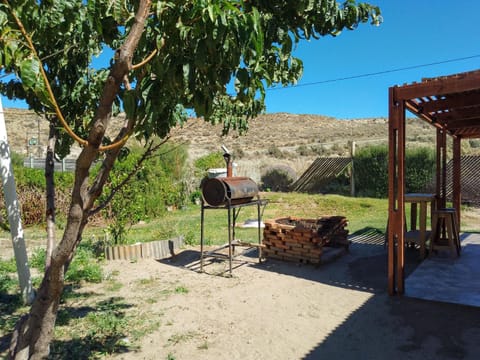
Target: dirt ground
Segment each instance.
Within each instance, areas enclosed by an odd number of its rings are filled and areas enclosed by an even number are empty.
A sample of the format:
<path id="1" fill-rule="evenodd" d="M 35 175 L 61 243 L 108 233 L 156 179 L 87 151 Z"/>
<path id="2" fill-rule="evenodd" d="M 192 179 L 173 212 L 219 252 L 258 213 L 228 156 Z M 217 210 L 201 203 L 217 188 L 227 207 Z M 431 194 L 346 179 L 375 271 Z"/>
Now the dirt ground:
<path id="1" fill-rule="evenodd" d="M 106 271 L 117 274 L 123 285 L 116 295 L 132 307 L 140 307 L 144 321 L 159 321 L 158 330 L 145 337 L 137 350 L 114 355 L 109 359 L 256 359 L 281 359 L 477 359 L 480 352 L 480 308 L 425 301 L 400 296 L 390 297 L 386 291 L 386 255 L 382 237 L 372 233 L 354 239 L 348 253 L 332 262 L 318 267 L 268 260 L 259 264 L 254 255 L 244 257 L 234 263 L 233 277 L 224 276 L 229 264 L 217 261 L 205 265 L 203 274 L 199 272 L 199 253 L 197 248 L 188 248 L 169 260 L 142 260 L 137 262 L 117 261 L 108 262 Z M 417 266 L 417 255 L 407 252 L 407 274 Z M 86 286 L 83 291 L 101 293 L 101 287 Z M 165 296 L 165 289 L 172 286 L 181 291 Z"/>

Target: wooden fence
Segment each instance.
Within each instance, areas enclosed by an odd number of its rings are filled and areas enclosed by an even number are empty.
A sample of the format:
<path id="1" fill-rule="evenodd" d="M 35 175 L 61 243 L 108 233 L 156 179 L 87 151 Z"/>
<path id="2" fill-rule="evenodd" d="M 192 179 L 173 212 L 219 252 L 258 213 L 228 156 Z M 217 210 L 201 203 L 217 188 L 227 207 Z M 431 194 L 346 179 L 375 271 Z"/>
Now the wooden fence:
<path id="1" fill-rule="evenodd" d="M 315 188 L 321 187 L 337 177 L 341 173 L 345 170 L 347 166 L 351 164 L 352 161 L 350 157 L 337 157 L 333 158 L 325 157 L 321 157 L 316 159 L 304 173 L 297 180 L 292 186 L 292 191 L 303 192 L 307 192 L 311 191 Z"/>

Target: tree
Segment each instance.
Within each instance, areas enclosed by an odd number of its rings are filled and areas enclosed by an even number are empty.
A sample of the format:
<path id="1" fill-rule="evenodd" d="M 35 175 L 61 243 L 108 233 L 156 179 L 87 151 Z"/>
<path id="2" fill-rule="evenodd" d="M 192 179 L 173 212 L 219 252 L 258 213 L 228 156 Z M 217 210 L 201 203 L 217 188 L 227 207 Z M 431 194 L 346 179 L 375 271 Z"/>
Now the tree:
<path id="1" fill-rule="evenodd" d="M 53 251 L 50 263 L 28 315 L 20 320 L 12 337 L 10 355 L 14 358 L 42 358 L 47 356 L 63 286 L 64 267 L 74 254 L 90 215 L 126 139 L 131 135 L 146 141 L 154 136 L 165 138 L 172 127 L 186 120 L 186 110 L 194 111 L 196 115 L 212 123 L 223 122 L 225 132 L 233 128 L 245 131 L 249 120 L 264 110 L 265 87 L 277 84 L 285 85 L 294 83 L 301 77 L 303 64 L 291 54 L 299 40 L 337 34 L 344 29 L 354 29 L 359 23 L 368 22 L 379 23 L 381 11 L 375 6 L 350 0 L 342 4 L 329 0 L 264 1 L 244 0 L 121 1 L 83 0 L 48 1 L 26 0 L 20 2 L 3 0 L 0 6 L 0 65 L 5 73 L 15 74 L 13 78 L 1 78 L 0 91 L 9 97 L 25 99 L 32 109 L 47 116 L 55 125 L 62 128 L 58 135 L 55 150 L 59 156 L 65 156 L 74 140 L 84 147 L 78 157 L 69 213 L 63 236 Z M 104 136 L 111 117 L 121 110 L 126 114 L 125 125 L 113 140 Z M 92 58 L 107 48 L 113 49 L 114 55 L 107 69 L 92 69 Z M 99 156 L 103 156 L 102 166 L 95 178 L 90 179 L 90 166 Z M 228 83 L 233 83 L 233 95 L 227 92 Z"/>

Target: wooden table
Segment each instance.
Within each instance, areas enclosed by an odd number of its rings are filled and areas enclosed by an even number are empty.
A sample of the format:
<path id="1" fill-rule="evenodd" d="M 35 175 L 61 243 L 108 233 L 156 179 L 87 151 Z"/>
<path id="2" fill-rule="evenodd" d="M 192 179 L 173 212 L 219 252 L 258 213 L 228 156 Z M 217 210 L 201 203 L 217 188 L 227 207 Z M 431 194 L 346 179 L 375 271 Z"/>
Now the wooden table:
<path id="1" fill-rule="evenodd" d="M 405 241 L 414 243 L 420 246 L 420 258 L 424 260 L 426 249 L 426 242 L 431 235 L 431 231 L 427 231 L 427 205 L 430 204 L 431 212 L 435 209 L 435 201 L 436 199 L 435 194 L 425 193 L 410 193 L 405 195 L 405 203 L 411 203 L 411 223 L 410 230 L 406 231 L 405 236 Z M 418 214 L 417 208 L 419 204 L 420 211 Z M 417 221 L 418 219 L 419 227 L 417 231 Z"/>

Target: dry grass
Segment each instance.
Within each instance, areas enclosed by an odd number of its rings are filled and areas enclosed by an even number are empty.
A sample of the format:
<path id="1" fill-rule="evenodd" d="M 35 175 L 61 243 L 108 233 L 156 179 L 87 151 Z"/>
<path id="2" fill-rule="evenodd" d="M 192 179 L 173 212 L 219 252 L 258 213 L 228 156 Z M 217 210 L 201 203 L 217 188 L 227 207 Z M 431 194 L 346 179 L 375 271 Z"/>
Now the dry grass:
<path id="1" fill-rule="evenodd" d="M 222 136 L 222 125 L 213 126 L 200 119 L 192 119 L 182 128 L 177 128 L 172 132 L 174 140 L 189 143 L 190 156 L 194 159 L 215 151 L 221 151 L 220 145 L 224 144 L 234 153 L 234 160 L 237 164 L 237 175 L 249 176 L 258 182 L 262 169 L 269 165 L 276 164 L 290 165 L 300 176 L 317 156 L 350 156 L 350 142 L 355 141 L 357 149 L 365 145 L 380 144 L 386 144 L 388 140 L 388 123 L 386 118 L 371 119 L 341 120 L 329 117 L 316 115 L 299 115 L 283 113 L 262 115 L 250 121 L 248 132 L 244 135 L 233 132 L 226 136 Z M 433 146 L 435 137 L 435 130 L 431 127 L 419 120 L 409 120 L 407 137 L 416 139 L 415 144 Z"/>
<path id="2" fill-rule="evenodd" d="M 319 115 L 276 113 L 262 115 L 250 121 L 248 133 L 240 136 L 235 130 L 227 136 L 222 136 L 222 125 L 212 125 L 200 119 L 190 119 L 183 128 L 175 128 L 171 133 L 173 141 L 189 144 L 189 153 L 192 160 L 215 151 L 221 151 L 220 145 L 224 144 L 233 152 L 234 161 L 237 165 L 237 175 L 249 176 L 258 182 L 262 169 L 269 165 L 276 164 L 288 165 L 301 175 L 317 156 L 348 156 L 350 152 L 350 142 L 355 141 L 357 149 L 363 146 L 375 144 L 386 144 L 388 140 L 388 122 L 386 118 L 342 120 Z M 4 109 L 10 146 L 12 150 L 23 155 L 31 154 L 38 156 L 44 153 L 48 131 L 48 122 L 29 111 L 18 109 Z M 407 126 L 407 146 L 434 146 L 436 133 L 434 128 L 419 119 L 409 119 Z M 27 147 L 28 140 L 33 137 L 39 138 L 38 145 Z M 470 153 L 474 150 L 465 142 L 464 153 Z M 112 122 L 113 128 L 117 128 L 123 119 Z M 74 154 L 79 151 L 76 147 Z"/>

